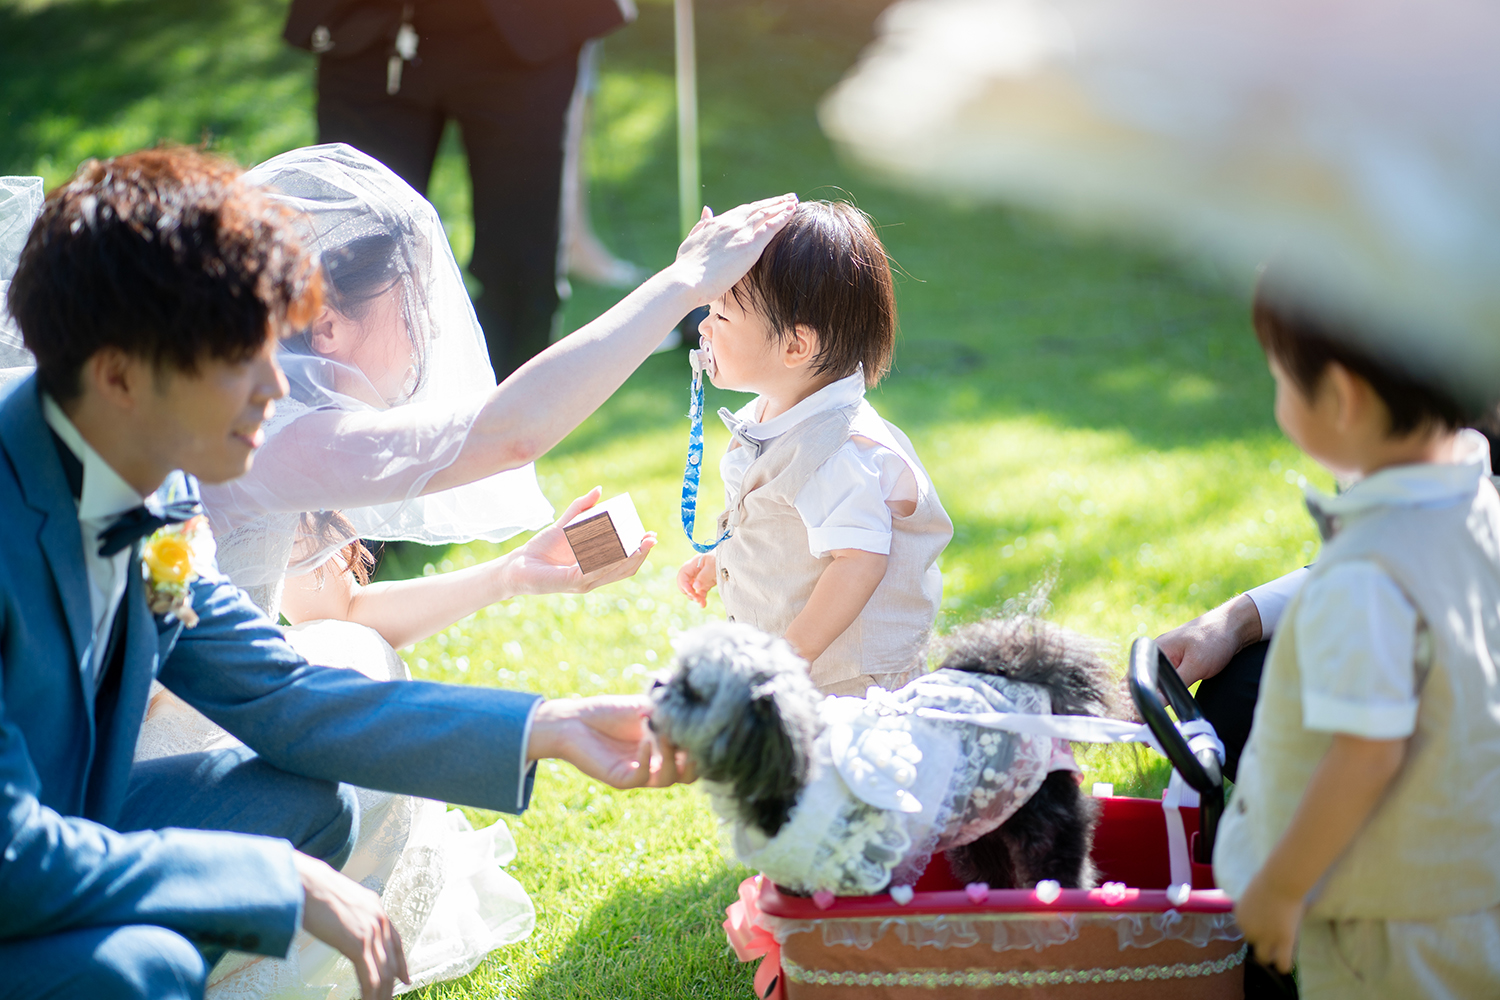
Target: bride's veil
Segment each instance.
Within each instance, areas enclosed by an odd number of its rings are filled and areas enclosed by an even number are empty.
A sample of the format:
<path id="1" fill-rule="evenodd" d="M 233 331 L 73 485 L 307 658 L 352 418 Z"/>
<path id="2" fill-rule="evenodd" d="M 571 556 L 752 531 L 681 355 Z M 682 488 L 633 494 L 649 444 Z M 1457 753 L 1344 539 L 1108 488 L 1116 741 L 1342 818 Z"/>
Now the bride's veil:
<path id="1" fill-rule="evenodd" d="M 31 354 L 25 348 L 21 334 L 7 306 L 9 286 L 19 263 L 19 258 L 44 199 L 42 178 L 30 176 L 0 176 L 0 386 L 26 375 L 33 365 Z"/>
<path id="2" fill-rule="evenodd" d="M 433 206 L 379 161 L 342 143 L 291 150 L 249 170 L 244 180 L 268 189 L 292 211 L 305 244 L 319 255 L 325 271 L 325 297 L 332 306 L 350 310 L 343 274 L 364 271 L 365 282 L 395 287 L 401 320 L 410 343 L 410 367 L 394 398 L 383 393 L 359 370 L 317 355 L 305 334 L 284 341 L 278 358 L 291 385 L 249 474 L 228 484 L 204 487 L 204 498 L 217 531 L 233 530 L 268 512 L 338 512 L 348 525 L 307 518 L 289 566 L 235 566 L 236 582 L 249 587 L 317 567 L 353 537 L 437 544 L 482 539 L 496 541 L 549 524 L 554 511 L 541 493 L 530 465 L 462 486 L 422 496 L 429 479 L 455 461 L 479 409 L 496 383 L 483 335 L 441 223 Z"/>
<path id="3" fill-rule="evenodd" d="M 410 366 L 393 397 L 382 393 L 362 371 L 315 354 L 306 333 L 283 340 L 278 357 L 292 387 L 266 426 L 267 439 L 248 474 L 228 483 L 203 486 L 203 497 L 216 534 L 222 536 L 276 520 L 278 535 L 288 515 L 304 514 L 291 558 L 277 545 L 241 546 L 226 568 L 241 587 L 264 586 L 317 567 L 354 538 L 444 543 L 482 539 L 496 541 L 545 526 L 554 516 L 530 465 L 448 490 L 422 496 L 430 479 L 455 461 L 483 402 L 496 383 L 479 325 L 439 218 L 430 204 L 383 164 L 345 144 L 300 148 L 273 158 L 246 172 L 247 182 L 268 187 L 292 211 L 304 243 L 320 255 L 331 305 L 351 307 L 338 292 L 342 273 L 363 269 L 386 292 L 393 288 L 410 350 Z M 34 364 L 2 299 L 44 197 L 40 177 L 4 177 L 0 187 L 0 386 L 30 372 Z"/>

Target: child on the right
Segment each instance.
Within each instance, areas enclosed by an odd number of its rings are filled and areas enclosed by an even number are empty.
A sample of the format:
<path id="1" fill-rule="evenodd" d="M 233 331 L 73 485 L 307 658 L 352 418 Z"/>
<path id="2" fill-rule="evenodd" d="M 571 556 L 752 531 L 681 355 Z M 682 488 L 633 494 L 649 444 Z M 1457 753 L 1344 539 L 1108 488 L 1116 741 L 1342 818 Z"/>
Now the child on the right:
<path id="1" fill-rule="evenodd" d="M 1387 358 L 1262 274 L 1254 306 L 1254 325 L 1276 383 L 1276 417 L 1289 438 L 1346 486 L 1336 497 L 1309 490 L 1308 505 L 1326 541 L 1320 557 L 1274 633 L 1249 738 L 1214 853 L 1215 878 L 1236 901 L 1235 915 L 1258 959 L 1288 972 L 1296 960 L 1302 996 L 1356 999 L 1500 996 L 1500 537 L 1500 497 L 1489 477 L 1488 443 L 1468 426 L 1494 400 L 1469 400 Z"/>

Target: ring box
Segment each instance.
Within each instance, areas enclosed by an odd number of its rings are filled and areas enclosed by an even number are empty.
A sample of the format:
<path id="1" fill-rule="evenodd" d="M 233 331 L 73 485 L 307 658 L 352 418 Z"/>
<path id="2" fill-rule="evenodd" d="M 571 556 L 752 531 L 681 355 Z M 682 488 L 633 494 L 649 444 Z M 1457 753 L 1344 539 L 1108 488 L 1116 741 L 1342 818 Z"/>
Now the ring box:
<path id="1" fill-rule="evenodd" d="M 628 493 L 610 498 L 581 513 L 562 528 L 582 573 L 586 575 L 626 559 L 638 550 L 644 538 L 645 530 Z"/>

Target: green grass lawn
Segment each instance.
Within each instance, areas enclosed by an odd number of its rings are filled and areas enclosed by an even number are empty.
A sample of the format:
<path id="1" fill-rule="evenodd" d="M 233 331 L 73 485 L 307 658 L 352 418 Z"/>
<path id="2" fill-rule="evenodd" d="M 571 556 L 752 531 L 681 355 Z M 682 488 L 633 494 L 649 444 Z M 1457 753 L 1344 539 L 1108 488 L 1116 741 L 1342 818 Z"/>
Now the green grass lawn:
<path id="1" fill-rule="evenodd" d="M 1271 383 L 1248 327 L 1243 277 L 1004 208 L 919 197 L 878 185 L 837 159 L 816 126 L 816 101 L 854 61 L 882 4 L 865 0 L 699 0 L 705 201 L 716 208 L 790 189 L 806 197 L 849 197 L 873 214 L 900 272 L 901 339 L 895 372 L 870 399 L 912 437 L 957 527 L 945 556 L 943 629 L 983 616 L 1049 577 L 1055 619 L 1108 641 L 1120 662 L 1131 638 L 1164 630 L 1248 587 L 1310 560 L 1316 535 L 1300 508 L 1299 477 L 1328 480 L 1279 436 L 1270 415 Z M 164 138 L 211 143 L 247 163 L 314 139 L 310 59 L 279 44 L 283 3 L 265 0 L 0 0 L 0 171 L 64 179 L 83 156 L 116 154 Z M 620 795 L 559 766 L 542 766 L 531 811 L 509 821 L 521 847 L 511 871 L 532 891 L 540 916 L 531 940 L 496 953 L 469 978 L 425 990 L 426 997 L 749 997 L 750 970 L 733 960 L 718 925 L 744 871 L 722 858 L 712 817 L 695 788 Z M 722 614 L 715 596 L 705 613 L 674 591 L 675 568 L 691 553 L 674 520 L 686 439 L 687 366 L 681 354 L 652 358 L 614 398 L 537 466 L 545 491 L 558 507 L 593 485 L 628 492 L 664 541 L 636 579 L 591 595 L 526 600 L 486 609 L 407 653 L 418 677 L 532 689 L 552 696 L 638 690 L 668 659 L 673 634 Z M 671 259 L 676 233 L 670 3 L 646 0 L 639 21 L 608 40 L 589 156 L 595 225 L 616 252 L 653 267 Z M 431 190 L 462 260 L 471 242 L 464 163 L 450 134 Z M 1127 753 L 1087 753 L 1094 776 L 1154 795 L 1164 771 Z M 440 552 L 409 551 L 384 572 L 440 571 L 494 554 L 475 544 Z M 616 294 L 580 285 L 565 312 L 568 329 L 580 326 L 612 304 Z M 720 487 L 711 461 L 703 485 L 708 523 Z M 708 427 L 708 453 L 717 455 L 728 439 L 721 426 Z M 710 408 L 744 401 L 710 388 Z"/>

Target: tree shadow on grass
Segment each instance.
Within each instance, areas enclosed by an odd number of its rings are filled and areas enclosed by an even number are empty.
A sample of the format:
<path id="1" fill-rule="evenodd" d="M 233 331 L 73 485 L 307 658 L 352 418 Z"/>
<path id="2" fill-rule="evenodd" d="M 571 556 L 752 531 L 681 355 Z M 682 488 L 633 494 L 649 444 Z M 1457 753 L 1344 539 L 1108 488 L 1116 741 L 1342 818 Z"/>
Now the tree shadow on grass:
<path id="1" fill-rule="evenodd" d="M 312 58 L 288 48 L 279 37 L 286 4 L 272 0 L 60 0 L 48 3 L 12 1 L 0 5 L 0 68 L 5 94 L 4 114 L 0 114 L 0 172 L 43 173 L 52 184 L 69 175 L 83 157 L 115 155 L 166 139 L 195 143 L 206 137 L 225 137 L 224 151 L 250 161 L 311 140 Z"/>
<path id="2" fill-rule="evenodd" d="M 739 1000 L 752 994 L 753 964 L 740 964 L 728 947 L 722 928 L 725 907 L 737 898 L 737 886 L 747 873 L 744 869 L 722 867 L 705 877 L 656 886 L 623 885 L 614 895 L 591 910 L 587 918 L 549 966 L 528 987 L 517 994 L 517 1000 L 622 1000 L 626 998 L 657 1000 L 664 997 Z"/>

